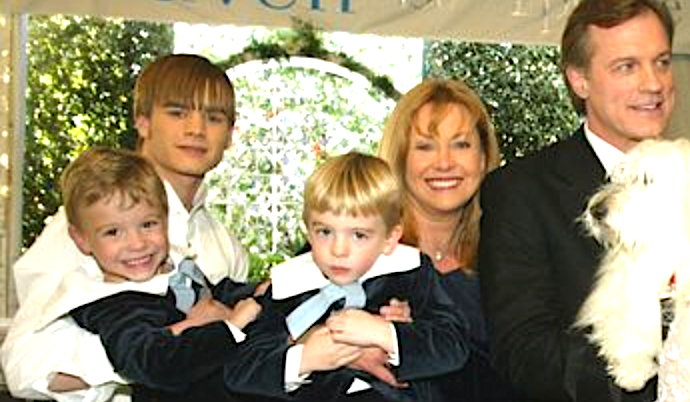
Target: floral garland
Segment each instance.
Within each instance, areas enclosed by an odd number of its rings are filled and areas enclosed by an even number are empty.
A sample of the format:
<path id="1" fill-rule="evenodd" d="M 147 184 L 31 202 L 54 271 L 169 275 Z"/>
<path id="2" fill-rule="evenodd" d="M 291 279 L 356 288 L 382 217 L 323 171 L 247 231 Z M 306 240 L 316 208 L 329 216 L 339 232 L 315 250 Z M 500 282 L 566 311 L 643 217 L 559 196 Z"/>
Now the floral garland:
<path id="1" fill-rule="evenodd" d="M 217 63 L 222 68 L 226 70 L 247 62 L 255 60 L 287 59 L 291 57 L 307 57 L 319 59 L 333 63 L 362 75 L 370 82 L 373 87 L 394 100 L 400 99 L 401 94 L 393 85 L 389 77 L 376 74 L 366 66 L 356 61 L 343 52 L 331 52 L 325 48 L 319 31 L 312 25 L 303 21 L 295 20 L 295 28 L 281 35 L 279 34 L 276 39 L 265 43 L 260 43 L 253 39 L 240 53 L 229 56 L 228 58 Z"/>

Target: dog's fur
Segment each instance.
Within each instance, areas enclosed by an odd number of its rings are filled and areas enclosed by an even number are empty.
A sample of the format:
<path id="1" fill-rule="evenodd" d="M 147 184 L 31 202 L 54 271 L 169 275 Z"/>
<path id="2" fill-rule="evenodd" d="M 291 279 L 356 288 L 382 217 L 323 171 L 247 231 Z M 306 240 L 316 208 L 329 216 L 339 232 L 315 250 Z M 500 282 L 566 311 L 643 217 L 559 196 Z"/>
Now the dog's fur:
<path id="1" fill-rule="evenodd" d="M 660 298 L 668 290 L 673 276 L 675 285 L 673 296 L 675 306 L 687 302 L 690 294 L 690 171 L 690 140 L 645 140 L 626 154 L 609 175 L 608 180 L 590 199 L 582 219 L 586 228 L 605 248 L 594 286 L 579 312 L 575 326 L 591 330 L 590 339 L 599 349 L 615 382 L 624 389 L 638 390 L 657 373 L 657 359 L 662 346 Z"/>

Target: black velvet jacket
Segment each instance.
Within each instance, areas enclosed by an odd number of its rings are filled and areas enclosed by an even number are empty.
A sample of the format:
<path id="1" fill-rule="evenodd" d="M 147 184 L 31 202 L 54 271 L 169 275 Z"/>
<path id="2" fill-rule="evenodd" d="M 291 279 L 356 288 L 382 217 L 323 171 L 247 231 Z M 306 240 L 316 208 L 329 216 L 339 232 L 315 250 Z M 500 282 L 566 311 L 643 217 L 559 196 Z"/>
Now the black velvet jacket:
<path id="1" fill-rule="evenodd" d="M 313 262 L 310 254 L 304 254 L 288 263 L 293 264 L 282 271 L 288 274 L 279 276 L 280 267 L 274 268 L 273 283 L 271 291 L 264 300 L 263 310 L 258 320 L 247 327 L 247 338 L 240 346 L 239 357 L 226 365 L 225 381 L 228 388 L 238 392 L 298 401 L 336 401 L 343 400 L 432 401 L 431 379 L 461 368 L 468 357 L 466 322 L 441 286 L 438 275 L 428 257 L 409 247 L 400 245 L 389 259 L 380 258 L 368 276 L 363 277 L 363 286 L 367 295 L 366 311 L 375 313 L 392 298 L 409 301 L 414 322 L 407 324 L 395 323 L 399 349 L 400 365 L 391 368 L 399 381 L 411 384 L 408 388 L 396 389 L 361 372 L 348 368 L 312 373 L 307 382 L 291 393 L 285 391 L 284 379 L 286 354 L 290 344 L 285 319 L 290 312 L 315 293 L 325 280 Z M 373 389 L 347 394 L 348 389 L 356 377 L 370 384 Z M 290 284 L 284 284 L 286 276 L 293 279 Z"/>
<path id="2" fill-rule="evenodd" d="M 190 328 L 176 336 L 166 327 L 185 318 L 184 313 L 176 309 L 172 291 L 164 296 L 139 292 L 128 291 L 109 296 L 72 310 L 70 314 L 80 326 L 100 336 L 107 354 L 117 373 L 133 383 L 133 401 L 166 400 L 192 400 L 190 390 L 222 372 L 223 364 L 234 358 L 237 352 L 237 344 L 230 330 L 224 322 L 216 322 L 202 326 Z M 227 278 L 212 288 L 214 298 L 229 305 L 253 293 L 254 286 L 237 284 Z"/>

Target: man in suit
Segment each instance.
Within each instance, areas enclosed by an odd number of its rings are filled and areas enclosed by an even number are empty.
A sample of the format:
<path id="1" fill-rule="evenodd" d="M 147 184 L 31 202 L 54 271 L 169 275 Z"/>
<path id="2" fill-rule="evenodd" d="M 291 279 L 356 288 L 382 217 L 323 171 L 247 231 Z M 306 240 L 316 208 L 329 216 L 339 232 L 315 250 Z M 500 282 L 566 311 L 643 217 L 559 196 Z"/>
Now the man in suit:
<path id="1" fill-rule="evenodd" d="M 569 17 L 562 39 L 562 67 L 574 105 L 584 118 L 584 124 L 569 138 L 501 169 L 488 177 L 482 188 L 482 215 L 479 267 L 483 301 L 488 319 L 494 364 L 529 401 L 654 401 L 656 382 L 651 380 L 640 392 L 627 393 L 616 387 L 608 378 L 605 367 L 584 335 L 572 329 L 574 319 L 591 286 L 601 252 L 600 246 L 585 233 L 577 218 L 583 211 L 587 197 L 604 181 L 605 175 L 620 156 L 644 139 L 658 137 L 668 125 L 674 101 L 674 88 L 671 70 L 671 50 L 673 23 L 666 7 L 652 0 L 582 0 Z"/>

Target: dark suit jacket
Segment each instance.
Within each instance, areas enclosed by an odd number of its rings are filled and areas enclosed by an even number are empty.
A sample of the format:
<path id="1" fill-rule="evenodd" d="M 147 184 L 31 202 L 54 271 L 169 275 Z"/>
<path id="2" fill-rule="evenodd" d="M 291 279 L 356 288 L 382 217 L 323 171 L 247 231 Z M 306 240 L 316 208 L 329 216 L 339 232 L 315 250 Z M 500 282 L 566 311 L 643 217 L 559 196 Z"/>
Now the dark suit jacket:
<path id="1" fill-rule="evenodd" d="M 223 400 L 241 400 L 223 391 L 221 377 L 223 364 L 236 356 L 237 344 L 227 325 L 220 321 L 188 329 L 176 336 L 166 327 L 185 318 L 185 314 L 175 308 L 174 296 L 171 291 L 165 296 L 129 291 L 109 296 L 73 310 L 69 313 L 80 326 L 100 336 L 109 359 L 117 372 L 133 383 L 133 401 L 218 401 L 217 395 L 222 395 Z M 214 298 L 226 304 L 231 305 L 253 293 L 254 286 L 237 284 L 226 278 L 212 289 Z"/>
<path id="2" fill-rule="evenodd" d="M 487 315 L 494 364 L 528 400 L 597 402 L 602 401 L 654 401 L 655 385 L 652 380 L 642 392 L 625 393 L 614 386 L 607 376 L 604 366 L 583 334 L 571 328 L 580 305 L 590 290 L 602 248 L 587 235 L 578 220 L 585 207 L 587 199 L 605 179 L 604 170 L 580 128 L 572 137 L 494 172 L 484 182 L 481 190 L 482 212 L 479 270 L 483 304 Z"/>
<path id="3" fill-rule="evenodd" d="M 387 304 L 392 297 L 409 301 L 414 321 L 409 324 L 395 323 L 401 364 L 393 369 L 398 381 L 410 383 L 410 387 L 402 390 L 395 389 L 362 373 L 346 368 L 314 373 L 309 377 L 310 383 L 302 385 L 297 391 L 287 394 L 284 389 L 285 356 L 287 352 L 289 335 L 285 323 L 285 316 L 319 290 L 308 291 L 283 300 L 273 300 L 270 292 L 266 295 L 261 316 L 246 328 L 247 339 L 241 343 L 238 357 L 225 365 L 226 385 L 233 391 L 292 400 L 321 402 L 346 400 L 351 401 L 416 401 L 433 402 L 431 395 L 431 378 L 459 369 L 465 362 L 468 356 L 466 324 L 462 315 L 457 312 L 452 302 L 441 286 L 438 274 L 427 256 L 421 254 L 422 262 L 421 267 L 401 272 L 390 273 L 368 279 L 363 283 L 367 298 L 365 310 L 377 314 L 380 307 Z M 364 378 L 375 390 L 352 394 L 345 394 L 356 376 Z M 299 272 L 294 277 L 304 279 Z"/>

